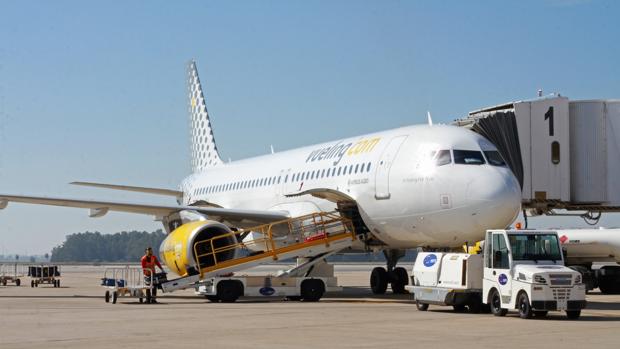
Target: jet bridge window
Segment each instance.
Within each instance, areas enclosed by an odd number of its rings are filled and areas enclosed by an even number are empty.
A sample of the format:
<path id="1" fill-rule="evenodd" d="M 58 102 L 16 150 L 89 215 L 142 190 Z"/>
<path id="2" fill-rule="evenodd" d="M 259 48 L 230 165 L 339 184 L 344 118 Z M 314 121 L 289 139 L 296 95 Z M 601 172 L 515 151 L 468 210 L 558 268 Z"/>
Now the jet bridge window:
<path id="1" fill-rule="evenodd" d="M 454 150 L 454 160 L 455 164 L 476 165 L 481 165 L 486 163 L 480 151 L 462 150 Z"/>
<path id="2" fill-rule="evenodd" d="M 498 151 L 484 151 L 484 154 L 489 164 L 493 166 L 506 166 L 504 159 L 503 159 Z"/>

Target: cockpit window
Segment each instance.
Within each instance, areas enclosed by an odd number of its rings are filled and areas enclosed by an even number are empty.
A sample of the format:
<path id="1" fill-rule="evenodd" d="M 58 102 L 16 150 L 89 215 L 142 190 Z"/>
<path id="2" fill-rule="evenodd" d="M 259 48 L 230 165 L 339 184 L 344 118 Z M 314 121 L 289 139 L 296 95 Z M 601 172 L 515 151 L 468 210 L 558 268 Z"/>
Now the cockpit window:
<path id="1" fill-rule="evenodd" d="M 435 158 L 435 162 L 437 166 L 441 166 L 449 164 L 452 162 L 450 151 L 451 150 L 439 150 Z"/>
<path id="2" fill-rule="evenodd" d="M 478 165 L 485 164 L 485 161 L 480 151 L 460 150 L 454 150 L 454 160 L 455 164 Z"/>
<path id="3" fill-rule="evenodd" d="M 484 151 L 484 154 L 489 164 L 495 166 L 506 166 L 506 164 L 504 160 L 498 151 Z"/>

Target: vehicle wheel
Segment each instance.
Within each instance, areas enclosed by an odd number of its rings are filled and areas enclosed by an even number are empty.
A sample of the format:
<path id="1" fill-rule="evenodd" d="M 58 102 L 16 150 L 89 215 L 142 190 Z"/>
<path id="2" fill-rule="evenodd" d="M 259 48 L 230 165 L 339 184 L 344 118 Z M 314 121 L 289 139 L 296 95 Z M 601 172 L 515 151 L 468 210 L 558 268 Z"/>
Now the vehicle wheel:
<path id="1" fill-rule="evenodd" d="M 209 300 L 209 301 L 213 303 L 217 303 L 219 302 L 219 298 L 215 295 L 205 295 L 205 298 Z"/>
<path id="2" fill-rule="evenodd" d="M 57 286 L 56 280 L 52 280 L 52 282 L 51 282 L 54 288 L 58 287 Z"/>
<path id="3" fill-rule="evenodd" d="M 479 296 L 477 297 L 473 297 L 468 301 L 467 306 L 469 312 L 472 313 L 476 314 L 481 312 L 482 307 L 482 303 L 480 298 Z"/>
<path id="4" fill-rule="evenodd" d="M 420 311 L 427 311 L 429 307 L 429 304 L 426 303 L 422 303 L 416 300 L 416 308 Z"/>
<path id="5" fill-rule="evenodd" d="M 141 303 L 141 305 L 144 301 L 142 297 L 139 298 L 139 303 Z"/>
<path id="6" fill-rule="evenodd" d="M 571 311 L 566 311 L 566 312 L 568 319 L 575 320 L 579 318 L 581 314 L 581 310 L 575 310 Z"/>
<path id="7" fill-rule="evenodd" d="M 109 303 L 110 299 L 110 293 L 107 289 L 105 293 L 105 298 L 104 298 L 106 303 Z"/>
<path id="8" fill-rule="evenodd" d="M 534 317 L 541 318 L 546 317 L 548 313 L 548 311 L 533 311 L 533 313 Z"/>
<path id="9" fill-rule="evenodd" d="M 35 287 L 35 283 L 34 280 L 31 280 L 31 287 L 34 288 Z"/>
<path id="10" fill-rule="evenodd" d="M 56 287 L 60 288 L 60 280 L 56 280 Z"/>
<path id="11" fill-rule="evenodd" d="M 533 312 L 526 292 L 522 292 L 519 296 L 517 303 L 517 304 L 519 311 L 519 316 L 523 319 L 529 319 L 533 316 Z"/>
<path id="12" fill-rule="evenodd" d="M 301 300 L 304 302 L 315 302 L 319 301 L 322 297 L 325 291 L 325 286 L 322 280 L 318 279 L 309 279 L 302 281 L 300 288 Z"/>
<path id="13" fill-rule="evenodd" d="M 614 283 L 615 280 L 604 279 L 599 281 L 599 290 L 604 294 L 620 294 L 620 282 Z"/>
<path id="14" fill-rule="evenodd" d="M 5 286 L 7 285 L 7 280 L 2 280 L 2 285 Z"/>
<path id="15" fill-rule="evenodd" d="M 240 281 L 236 280 L 225 280 L 219 282 L 217 286 L 217 297 L 224 303 L 231 303 L 236 301 L 243 293 L 243 285 Z"/>
<path id="16" fill-rule="evenodd" d="M 391 286 L 393 293 L 398 294 L 402 294 L 407 293 L 405 287 L 408 283 L 408 275 L 406 269 L 398 267 L 393 270 L 392 275 L 395 280 L 391 281 Z"/>
<path id="17" fill-rule="evenodd" d="M 116 304 L 118 298 L 118 294 L 115 290 L 112 295 L 112 303 L 115 304 Z"/>
<path id="18" fill-rule="evenodd" d="M 21 284 L 21 280 L 20 279 L 16 279 L 15 283 L 18 288 Z"/>
<path id="19" fill-rule="evenodd" d="M 39 285 L 39 283 L 37 282 L 35 282 L 35 287 L 38 287 Z"/>
<path id="20" fill-rule="evenodd" d="M 146 299 L 145 297 L 146 304 L 151 304 L 152 298 L 151 294 L 151 290 L 147 289 L 146 292 Z"/>
<path id="21" fill-rule="evenodd" d="M 501 308 L 501 299 L 499 293 L 496 289 L 494 289 L 490 292 L 489 297 L 489 304 L 491 309 L 491 313 L 495 316 L 505 316 L 507 313 L 507 309 Z"/>
<path id="22" fill-rule="evenodd" d="M 461 313 L 465 312 L 466 308 L 467 307 L 463 304 L 459 304 L 457 305 L 453 305 L 453 310 L 456 312 Z"/>
<path id="23" fill-rule="evenodd" d="M 375 267 L 371 273 L 370 280 L 370 284 L 373 294 L 385 294 L 387 288 L 388 280 L 388 275 L 386 269 L 382 267 Z"/>

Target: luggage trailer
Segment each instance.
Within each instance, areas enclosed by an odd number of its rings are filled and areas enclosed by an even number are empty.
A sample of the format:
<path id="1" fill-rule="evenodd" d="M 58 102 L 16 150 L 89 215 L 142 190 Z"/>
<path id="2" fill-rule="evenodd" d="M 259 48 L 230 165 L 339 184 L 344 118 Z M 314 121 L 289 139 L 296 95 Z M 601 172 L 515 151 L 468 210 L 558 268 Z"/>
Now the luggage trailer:
<path id="1" fill-rule="evenodd" d="M 59 288 L 60 286 L 61 269 L 59 265 L 44 264 L 42 265 L 32 265 L 28 266 L 28 276 L 31 277 L 31 287 L 37 287 L 42 284 L 51 284 L 55 288 Z"/>
<path id="2" fill-rule="evenodd" d="M 153 273 L 146 275 L 143 268 L 139 267 L 128 267 L 106 268 L 100 285 L 106 288 L 104 299 L 106 303 L 112 302 L 112 304 L 116 304 L 119 297 L 126 297 L 138 299 L 139 303 L 150 303 L 154 300 L 153 293 L 154 288 L 157 287 L 157 278 L 162 276 L 158 274 L 153 275 Z"/>
<path id="3" fill-rule="evenodd" d="M 14 283 L 16 287 L 21 285 L 21 280 L 24 276 L 24 264 L 14 263 L 12 264 L 4 264 L 0 265 L 0 282 L 3 286 L 7 286 L 8 283 Z"/>

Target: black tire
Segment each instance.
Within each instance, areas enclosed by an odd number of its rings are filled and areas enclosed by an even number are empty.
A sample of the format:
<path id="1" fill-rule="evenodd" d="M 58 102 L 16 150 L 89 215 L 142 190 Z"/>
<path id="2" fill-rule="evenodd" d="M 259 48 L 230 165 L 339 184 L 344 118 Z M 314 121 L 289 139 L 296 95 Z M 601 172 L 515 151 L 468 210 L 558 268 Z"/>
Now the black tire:
<path id="1" fill-rule="evenodd" d="M 60 288 L 60 280 L 56 280 L 56 284 L 57 286 L 56 287 Z"/>
<path id="2" fill-rule="evenodd" d="M 387 289 L 388 281 L 388 274 L 385 268 L 381 267 L 375 267 L 371 273 L 370 280 L 370 284 L 373 294 L 385 294 Z"/>
<path id="3" fill-rule="evenodd" d="M 141 305 L 144 301 L 142 297 L 139 298 L 139 303 L 141 303 Z"/>
<path id="4" fill-rule="evenodd" d="M 566 311 L 567 318 L 573 320 L 578 320 L 581 314 L 581 310 L 573 310 L 571 311 Z"/>
<path id="5" fill-rule="evenodd" d="M 534 317 L 539 318 L 543 318 L 547 316 L 548 312 L 549 311 L 533 311 L 533 313 Z"/>
<path id="6" fill-rule="evenodd" d="M 462 313 L 465 312 L 466 308 L 467 307 L 463 304 L 456 304 L 454 305 L 453 306 L 453 310 L 458 313 Z"/>
<path id="7" fill-rule="evenodd" d="M 146 296 L 145 298 L 146 304 L 151 304 L 152 300 L 151 290 L 149 289 L 147 289 L 146 292 Z"/>
<path id="8" fill-rule="evenodd" d="M 7 285 L 7 280 L 5 279 L 2 280 L 2 285 L 5 286 Z"/>
<path id="9" fill-rule="evenodd" d="M 34 280 L 31 280 L 31 287 L 34 288 L 35 287 L 35 283 Z"/>
<path id="10" fill-rule="evenodd" d="M 408 283 L 408 275 L 406 269 L 398 267 L 393 270 L 392 275 L 393 279 L 391 282 L 391 286 L 393 293 L 398 294 L 404 294 L 408 292 L 405 289 L 405 287 Z"/>
<path id="11" fill-rule="evenodd" d="M 15 284 L 18 288 L 21 284 L 21 280 L 20 279 L 16 279 L 15 282 Z"/>
<path id="12" fill-rule="evenodd" d="M 39 286 L 39 283 L 37 282 L 36 281 L 34 285 L 36 286 L 34 287 L 37 287 Z"/>
<path id="13" fill-rule="evenodd" d="M 495 316 L 505 316 L 507 313 L 507 309 L 503 308 L 501 308 L 501 299 L 499 293 L 496 289 L 492 289 L 490 293 L 489 294 L 489 298 L 488 305 L 489 303 L 491 309 L 491 313 Z"/>
<path id="14" fill-rule="evenodd" d="M 620 281 L 613 279 L 606 278 L 604 279 L 600 279 L 599 282 L 599 290 L 604 294 L 620 294 Z"/>
<path id="15" fill-rule="evenodd" d="M 420 311 L 427 311 L 429 307 L 429 304 L 426 303 L 422 303 L 416 300 L 416 308 Z"/>
<path id="16" fill-rule="evenodd" d="M 325 291 L 325 286 L 322 280 L 318 279 L 308 279 L 301 282 L 300 288 L 301 300 L 304 302 L 315 302 L 319 301 L 322 297 Z"/>
<path id="17" fill-rule="evenodd" d="M 115 290 L 112 295 L 112 303 L 115 304 L 117 303 L 118 295 L 118 294 Z"/>
<path id="18" fill-rule="evenodd" d="M 533 314 L 533 311 L 526 292 L 521 292 L 518 297 L 517 301 L 517 305 L 519 312 L 519 316 L 523 319 L 528 319 L 532 318 Z"/>
<path id="19" fill-rule="evenodd" d="M 215 295 L 205 295 L 205 298 L 209 300 L 209 301 L 213 303 L 217 303 L 221 300 Z"/>
<path id="20" fill-rule="evenodd" d="M 56 288 L 58 287 L 56 281 L 57 280 L 52 280 L 53 287 Z"/>
<path id="21" fill-rule="evenodd" d="M 106 290 L 104 298 L 106 303 L 109 303 L 110 301 L 110 294 L 109 290 Z"/>
<path id="22" fill-rule="evenodd" d="M 467 307 L 469 312 L 475 314 L 479 314 L 482 310 L 482 303 L 480 298 L 482 298 L 479 296 L 473 296 L 467 303 Z"/>
<path id="23" fill-rule="evenodd" d="M 240 281 L 236 280 L 223 280 L 218 283 L 217 288 L 217 297 L 224 303 L 232 303 L 236 301 L 239 297 L 243 295 L 243 285 Z"/>

